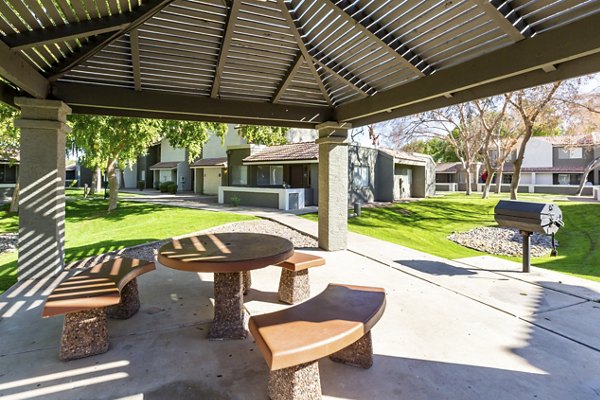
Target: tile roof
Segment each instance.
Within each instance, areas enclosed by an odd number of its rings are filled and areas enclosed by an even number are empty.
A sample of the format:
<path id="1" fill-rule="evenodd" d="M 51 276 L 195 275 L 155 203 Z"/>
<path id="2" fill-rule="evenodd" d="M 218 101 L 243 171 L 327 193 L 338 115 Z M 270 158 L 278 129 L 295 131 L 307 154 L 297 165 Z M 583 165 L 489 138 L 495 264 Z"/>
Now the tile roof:
<path id="1" fill-rule="evenodd" d="M 275 146 L 268 147 L 255 154 L 249 156 L 243 159 L 243 163 L 254 162 L 265 162 L 288 161 L 314 161 L 318 160 L 318 145 L 313 142 L 305 142 L 303 143 L 298 143 Z"/>
<path id="2" fill-rule="evenodd" d="M 149 170 L 168 170 L 177 168 L 177 166 L 183 161 L 174 161 L 170 162 L 160 162 L 151 166 Z"/>
<path id="3" fill-rule="evenodd" d="M 390 149 L 385 148 L 381 148 L 377 150 L 379 150 L 382 152 L 394 157 L 395 158 L 414 161 L 422 162 L 426 161 L 429 156 L 424 154 L 415 153 L 402 151 L 398 151 Z"/>
<path id="4" fill-rule="evenodd" d="M 452 174 L 456 173 L 461 169 L 461 165 L 460 162 L 448 162 L 444 163 L 438 163 L 436 166 L 436 173 L 445 173 Z"/>
<path id="5" fill-rule="evenodd" d="M 201 159 L 197 160 L 190 165 L 192 168 L 195 167 L 221 166 L 226 167 L 227 165 L 227 157 L 221 157 L 219 158 L 211 158 Z"/>
<path id="6" fill-rule="evenodd" d="M 542 172 L 561 173 L 581 173 L 585 171 L 586 166 L 584 165 L 582 166 L 568 166 L 562 167 L 558 166 L 550 167 L 524 167 L 520 170 L 523 172 L 537 172 L 544 173 Z M 505 164 L 503 168 L 503 172 L 507 172 L 510 173 L 514 172 L 514 165 L 511 163 Z"/>
<path id="7" fill-rule="evenodd" d="M 600 134 L 598 131 L 593 133 L 583 134 L 568 135 L 550 136 L 544 137 L 545 140 L 554 145 L 559 146 L 566 146 L 589 145 L 600 145 Z"/>

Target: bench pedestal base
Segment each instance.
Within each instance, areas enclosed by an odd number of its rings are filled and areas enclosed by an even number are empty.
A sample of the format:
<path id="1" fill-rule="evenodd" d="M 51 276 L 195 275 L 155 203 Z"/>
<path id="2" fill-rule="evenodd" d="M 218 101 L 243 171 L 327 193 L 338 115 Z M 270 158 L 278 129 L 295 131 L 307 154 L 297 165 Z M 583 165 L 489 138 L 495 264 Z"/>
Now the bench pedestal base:
<path id="1" fill-rule="evenodd" d="M 111 306 L 105 308 L 106 314 L 109 318 L 118 319 L 128 319 L 139 311 L 140 307 L 139 293 L 136 279 L 132 279 L 128 284 L 126 284 L 120 294 L 121 296 L 121 301 L 119 305 Z"/>
<path id="2" fill-rule="evenodd" d="M 283 268 L 281 274 L 278 292 L 279 298 L 280 301 L 288 304 L 295 304 L 304 301 L 310 297 L 310 290 L 308 269 L 297 271 L 293 271 Z"/>
<path id="3" fill-rule="evenodd" d="M 109 342 L 106 316 L 103 308 L 95 309 L 66 314 L 64 318 L 59 358 L 64 361 L 72 360 L 108 352 Z"/>
<path id="4" fill-rule="evenodd" d="M 372 344 L 371 333 L 370 331 L 354 343 L 331 355 L 330 358 L 333 361 L 350 365 L 367 369 L 371 367 L 373 363 L 373 351 Z"/>
<path id="5" fill-rule="evenodd" d="M 242 272 L 243 282 L 243 295 L 247 295 L 248 292 L 251 287 L 252 283 L 251 271 L 244 271 L 246 272 Z"/>
<path id="6" fill-rule="evenodd" d="M 319 373 L 318 362 L 315 361 L 287 368 L 271 371 L 268 386 L 268 395 L 271 400 L 320 400 L 322 397 Z"/>
<path id="7" fill-rule="evenodd" d="M 213 324 L 208 335 L 208 340 L 242 339 L 246 338 L 248 332 L 247 329 L 248 316 L 243 307 L 243 280 L 241 271 L 232 273 L 214 273 L 214 296 L 215 300 L 214 309 L 215 307 Z"/>

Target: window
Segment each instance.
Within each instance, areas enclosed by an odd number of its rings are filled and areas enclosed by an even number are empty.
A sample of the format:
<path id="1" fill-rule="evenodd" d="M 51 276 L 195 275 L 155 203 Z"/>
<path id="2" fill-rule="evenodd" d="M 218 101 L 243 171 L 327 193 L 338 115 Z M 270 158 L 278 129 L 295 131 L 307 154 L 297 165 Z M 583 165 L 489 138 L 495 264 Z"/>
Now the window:
<path id="1" fill-rule="evenodd" d="M 502 183 L 505 184 L 511 184 L 512 182 L 512 174 L 503 174 L 502 177 Z"/>
<path id="2" fill-rule="evenodd" d="M 558 151 L 558 158 L 561 159 L 579 159 L 583 158 L 582 149 L 583 148 L 559 148 Z"/>
<path id="3" fill-rule="evenodd" d="M 246 166 L 237 166 L 232 168 L 232 184 L 235 185 L 247 185 L 248 181 L 247 180 L 247 171 L 248 167 Z"/>
<path id="4" fill-rule="evenodd" d="M 0 164 L 0 183 L 16 183 L 17 177 L 17 165 Z"/>
<path id="5" fill-rule="evenodd" d="M 257 186 L 274 186 L 283 184 L 283 166 L 257 166 Z"/>
<path id="6" fill-rule="evenodd" d="M 369 168 L 367 167 L 354 167 L 353 170 L 353 184 L 354 186 L 359 188 L 368 187 L 369 185 Z"/>
<path id="7" fill-rule="evenodd" d="M 582 174 L 570 174 L 566 173 L 568 174 L 554 174 L 554 184 L 563 185 L 577 185 L 580 183 L 581 177 Z"/>

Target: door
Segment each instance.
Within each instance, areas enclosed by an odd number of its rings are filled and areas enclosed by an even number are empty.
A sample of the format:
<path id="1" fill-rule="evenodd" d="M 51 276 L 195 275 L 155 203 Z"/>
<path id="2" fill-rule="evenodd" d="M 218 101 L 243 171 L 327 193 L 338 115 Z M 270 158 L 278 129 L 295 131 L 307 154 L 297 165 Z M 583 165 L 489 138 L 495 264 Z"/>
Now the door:
<path id="1" fill-rule="evenodd" d="M 212 195 L 216 195 L 218 192 L 218 188 L 221 184 L 221 175 L 220 177 L 221 169 L 219 168 L 204 168 L 204 191 L 203 189 L 204 194 Z"/>
<path id="2" fill-rule="evenodd" d="M 304 182 L 304 169 L 305 169 L 303 165 L 291 165 L 290 168 L 290 186 L 293 188 L 301 188 L 305 187 Z"/>

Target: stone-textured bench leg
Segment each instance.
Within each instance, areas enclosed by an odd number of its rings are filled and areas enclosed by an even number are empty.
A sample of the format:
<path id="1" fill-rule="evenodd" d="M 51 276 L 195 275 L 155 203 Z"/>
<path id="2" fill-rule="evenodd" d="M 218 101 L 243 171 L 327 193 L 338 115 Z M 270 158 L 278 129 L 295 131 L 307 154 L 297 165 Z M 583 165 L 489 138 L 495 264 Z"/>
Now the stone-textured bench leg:
<path id="1" fill-rule="evenodd" d="M 214 318 L 213 323 L 208 335 L 208 338 L 212 340 L 235 339 L 244 339 L 247 335 L 247 328 L 248 316 L 243 307 L 243 280 L 241 271 L 232 273 L 214 273 L 214 293 L 215 303 Z"/>
<path id="2" fill-rule="evenodd" d="M 280 301 L 289 304 L 295 304 L 304 301 L 310 297 L 310 291 L 308 269 L 297 271 L 293 271 L 283 268 L 281 274 L 278 293 Z"/>
<path id="3" fill-rule="evenodd" d="M 121 301 L 118 305 L 106 307 L 106 315 L 111 318 L 118 319 L 128 319 L 139 311 L 140 307 L 139 293 L 136 279 L 133 279 L 126 285 L 121 292 Z"/>
<path id="4" fill-rule="evenodd" d="M 373 352 L 371 335 L 370 331 L 354 343 L 331 355 L 330 358 L 333 361 L 342 363 L 367 369 L 371 367 L 373 363 Z"/>
<path id="5" fill-rule="evenodd" d="M 287 368 L 276 370 L 270 372 L 268 387 L 268 395 L 271 400 L 320 400 L 322 397 L 319 373 L 318 362 L 314 361 Z"/>
<path id="6" fill-rule="evenodd" d="M 72 360 L 86 357 L 98 354 L 105 353 L 109 347 L 109 341 L 106 316 L 103 308 L 95 309 L 71 313 L 67 313 L 64 318 L 59 358 L 64 361 Z"/>
<path id="7" fill-rule="evenodd" d="M 243 294 L 246 295 L 251 287 L 252 282 L 251 271 L 244 271 L 246 272 L 242 272 L 243 280 Z"/>

